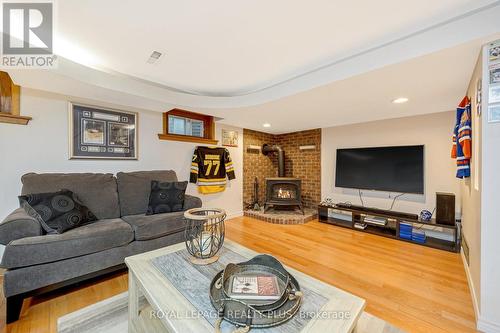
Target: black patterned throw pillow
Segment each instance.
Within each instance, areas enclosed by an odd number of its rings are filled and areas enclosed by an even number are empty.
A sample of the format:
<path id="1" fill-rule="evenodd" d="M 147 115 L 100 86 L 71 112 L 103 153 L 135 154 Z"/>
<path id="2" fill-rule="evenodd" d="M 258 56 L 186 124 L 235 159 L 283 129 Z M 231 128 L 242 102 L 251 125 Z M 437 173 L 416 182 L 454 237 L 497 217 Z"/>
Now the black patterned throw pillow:
<path id="1" fill-rule="evenodd" d="M 23 195 L 18 197 L 21 207 L 31 216 L 37 219 L 47 234 L 60 234 L 66 231 L 97 220 L 96 216 L 85 206 L 79 201 L 77 197 L 72 191 L 64 189 L 57 192 L 51 193 L 43 193 Z"/>
<path id="2" fill-rule="evenodd" d="M 163 213 L 167 213 L 181 211 L 183 210 L 186 189 L 188 183 L 187 181 L 179 182 L 169 182 L 151 181 L 151 190 L 149 199 L 149 203 L 146 215 L 151 215 Z"/>

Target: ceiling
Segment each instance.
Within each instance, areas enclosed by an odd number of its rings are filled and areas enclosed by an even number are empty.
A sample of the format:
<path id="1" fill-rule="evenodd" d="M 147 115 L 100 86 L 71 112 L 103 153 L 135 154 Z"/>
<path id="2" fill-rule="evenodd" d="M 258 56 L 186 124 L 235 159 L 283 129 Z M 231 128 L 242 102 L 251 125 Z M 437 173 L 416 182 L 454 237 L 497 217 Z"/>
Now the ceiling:
<path id="1" fill-rule="evenodd" d="M 480 40 L 469 43 L 362 74 L 264 104 L 243 108 L 210 110 L 215 114 L 224 118 L 224 122 L 237 126 L 274 133 L 283 133 L 327 126 L 333 126 L 439 112 L 453 110 L 458 104 L 466 91 L 481 48 Z M 395 104 L 391 102 L 398 97 L 407 97 L 409 101 L 403 104 Z M 263 128 L 264 123 L 272 124 L 270 128 Z"/>
<path id="2" fill-rule="evenodd" d="M 176 107 L 208 113 L 222 118 L 223 123 L 275 133 L 452 110 L 464 93 L 482 45 L 500 36 L 500 1 L 483 0 L 355 1 L 328 0 L 302 1 L 242 1 L 216 0 L 212 2 L 160 0 L 139 1 L 107 0 L 65 0 L 57 2 L 55 50 L 59 57 L 59 67 L 51 70 L 8 70 L 15 82 L 22 86 L 61 94 L 72 100 L 88 100 L 124 108 L 163 111 Z M 155 50 L 165 54 L 155 65 L 147 64 L 148 57 Z M 402 95 L 411 99 L 407 104 L 393 105 L 391 100 Z M 266 122 L 272 124 L 270 128 L 261 127 Z"/>
<path id="3" fill-rule="evenodd" d="M 58 2 L 56 50 L 73 60 L 151 81 L 184 91 L 205 95 L 227 96 L 240 95 L 265 88 L 335 61 L 457 17 L 496 2 L 491 0 L 424 0 L 412 1 L 390 0 L 375 1 L 357 0 L 272 1 L 258 0 L 251 1 L 217 0 L 213 1 L 177 0 L 124 1 L 120 0 L 66 0 Z M 155 49 L 165 55 L 158 63 L 151 65 L 145 62 Z"/>

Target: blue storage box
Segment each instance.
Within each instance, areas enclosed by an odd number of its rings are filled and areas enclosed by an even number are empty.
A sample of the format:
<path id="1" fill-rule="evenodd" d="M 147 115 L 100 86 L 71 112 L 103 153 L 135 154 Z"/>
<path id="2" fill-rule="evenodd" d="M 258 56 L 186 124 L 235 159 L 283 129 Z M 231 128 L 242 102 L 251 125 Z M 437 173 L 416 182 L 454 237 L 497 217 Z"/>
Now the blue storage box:
<path id="1" fill-rule="evenodd" d="M 412 235 L 413 225 L 408 223 L 400 223 L 399 236 L 399 237 L 405 239 L 410 240 L 412 239 Z"/>
<path id="2" fill-rule="evenodd" d="M 400 232 L 399 237 L 400 235 L 400 238 L 411 240 L 412 238 L 412 237 L 411 233 L 408 233 Z"/>
<path id="3" fill-rule="evenodd" d="M 412 240 L 419 243 L 425 243 L 426 239 L 426 235 L 424 230 L 416 229 L 418 230 L 414 230 L 412 234 Z"/>

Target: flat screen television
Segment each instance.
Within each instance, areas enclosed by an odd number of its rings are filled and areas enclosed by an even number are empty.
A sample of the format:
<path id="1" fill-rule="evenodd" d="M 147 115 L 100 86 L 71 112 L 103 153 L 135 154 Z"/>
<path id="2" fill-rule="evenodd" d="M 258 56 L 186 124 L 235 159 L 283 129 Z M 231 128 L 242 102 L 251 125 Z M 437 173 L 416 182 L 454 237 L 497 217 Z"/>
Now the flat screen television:
<path id="1" fill-rule="evenodd" d="M 337 149 L 336 164 L 335 187 L 373 190 L 394 192 L 424 194 L 424 145 L 416 146 L 402 146 L 365 148 Z"/>

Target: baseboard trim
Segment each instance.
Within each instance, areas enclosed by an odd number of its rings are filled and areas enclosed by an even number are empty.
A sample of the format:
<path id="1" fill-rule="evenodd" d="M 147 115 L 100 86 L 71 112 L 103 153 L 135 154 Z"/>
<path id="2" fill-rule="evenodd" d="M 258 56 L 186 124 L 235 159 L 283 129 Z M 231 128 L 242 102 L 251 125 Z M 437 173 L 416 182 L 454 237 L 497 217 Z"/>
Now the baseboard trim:
<path id="1" fill-rule="evenodd" d="M 239 212 L 232 213 L 227 215 L 226 218 L 226 220 L 233 219 L 233 218 L 242 217 L 244 215 L 243 211 L 239 211 Z"/>
<path id="2" fill-rule="evenodd" d="M 466 274 L 467 279 L 472 299 L 473 306 L 476 320 L 476 326 L 478 327 L 479 325 L 480 313 L 478 300 L 475 292 L 474 283 L 473 283 L 469 267 L 467 264 L 467 261 L 464 253 L 462 248 L 460 252 L 462 260 Z"/>
<path id="3" fill-rule="evenodd" d="M 472 301 L 476 319 L 476 329 L 481 332 L 490 333 L 500 333 L 500 323 L 495 323 L 484 319 L 481 316 L 478 304 L 478 300 L 475 293 L 474 284 L 472 280 L 470 270 L 465 257 L 463 250 L 460 251 L 461 255 L 468 282 L 469 288 L 471 293 Z"/>
<path id="4" fill-rule="evenodd" d="M 498 323 L 491 322 L 481 318 L 479 318 L 479 320 L 477 322 L 477 329 L 482 332 L 489 333 L 500 333 L 500 324 Z"/>

